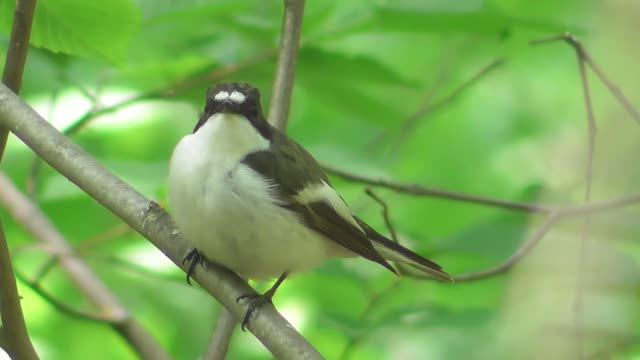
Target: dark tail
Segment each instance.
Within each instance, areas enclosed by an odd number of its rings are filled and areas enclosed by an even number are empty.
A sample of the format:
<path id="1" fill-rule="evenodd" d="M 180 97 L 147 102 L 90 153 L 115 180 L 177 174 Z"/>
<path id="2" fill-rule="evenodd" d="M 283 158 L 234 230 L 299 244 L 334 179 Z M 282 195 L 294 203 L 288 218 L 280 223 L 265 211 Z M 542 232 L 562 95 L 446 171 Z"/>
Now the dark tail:
<path id="1" fill-rule="evenodd" d="M 437 279 L 450 282 L 453 281 L 452 277 L 442 270 L 440 265 L 419 255 L 378 233 L 363 222 L 359 221 L 361 226 L 377 251 L 381 256 L 387 260 L 404 264 L 412 267 Z"/>

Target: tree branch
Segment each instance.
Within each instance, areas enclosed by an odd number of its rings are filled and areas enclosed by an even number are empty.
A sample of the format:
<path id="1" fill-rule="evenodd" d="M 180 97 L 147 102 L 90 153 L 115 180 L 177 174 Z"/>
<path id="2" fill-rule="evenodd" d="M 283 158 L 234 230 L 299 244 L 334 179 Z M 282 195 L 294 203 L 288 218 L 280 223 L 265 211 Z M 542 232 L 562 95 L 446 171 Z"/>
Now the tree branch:
<path id="1" fill-rule="evenodd" d="M 63 313 L 76 318 L 101 323 L 114 324 L 119 320 L 112 316 L 108 315 L 87 313 L 76 309 L 60 301 L 47 291 L 36 281 L 30 280 L 23 274 L 17 271 L 15 273 L 16 277 L 59 311 Z"/>
<path id="2" fill-rule="evenodd" d="M 209 346 L 203 360 L 224 360 L 228 350 L 229 344 L 237 324 L 237 322 L 233 315 L 226 308 L 222 307 L 218 315 L 216 325 L 210 341 Z"/>
<path id="3" fill-rule="evenodd" d="M 36 0 L 18 0 L 16 6 L 14 14 L 12 27 L 2 80 L 4 84 L 17 94 L 20 92 L 28 48 L 33 17 L 36 5 Z M 8 136 L 8 130 L 0 126 L 0 160 L 2 159 Z"/>
<path id="4" fill-rule="evenodd" d="M 295 76 L 296 62 L 304 11 L 305 0 L 284 0 L 284 15 L 281 33 L 280 52 L 275 79 L 273 85 L 269 111 L 269 122 L 277 128 L 281 129 L 285 129 L 287 124 L 292 94 L 292 90 Z"/>
<path id="5" fill-rule="evenodd" d="M 412 184 L 407 184 L 381 179 L 376 179 L 342 170 L 327 165 L 323 165 L 323 169 L 328 173 L 346 180 L 373 186 L 386 188 L 401 193 L 417 196 L 433 197 L 456 201 L 466 202 L 486 206 L 502 208 L 504 209 L 529 213 L 538 213 L 547 214 L 553 211 L 554 207 L 537 204 L 520 203 L 466 194 Z"/>
<path id="6" fill-rule="evenodd" d="M 29 338 L 20 304 L 20 298 L 18 294 L 17 288 L 8 248 L 4 234 L 4 230 L 0 221 L 0 313 L 2 321 L 2 336 L 6 346 L 6 350 L 13 359 L 39 359 Z"/>
<path id="7" fill-rule="evenodd" d="M 56 249 L 61 266 L 74 284 L 94 305 L 100 309 L 100 313 L 108 314 L 114 320 L 109 323 L 129 344 L 142 357 L 148 359 L 167 359 L 171 358 L 156 341 L 131 315 L 117 299 L 95 273 L 81 259 L 67 254 L 73 254 L 74 250 L 41 210 L 16 188 L 14 184 L 5 176 L 0 173 L 0 201 L 7 209 L 15 220 L 20 224 L 35 238 Z"/>
<path id="8" fill-rule="evenodd" d="M 147 238 L 178 266 L 185 270 L 182 260 L 189 250 L 188 246 L 170 216 L 163 210 L 111 173 L 76 145 L 62 135 L 46 121 L 5 87 L 0 85 L 0 124 L 7 127 L 33 150 L 53 167 L 141 234 Z M 264 305 L 247 327 L 278 359 L 321 359 L 322 357 L 275 309 L 272 305 Z M 246 283 L 235 274 L 214 264 L 210 264 L 206 272 L 195 266 L 194 279 L 228 309 L 239 319 L 246 313 L 248 305 L 235 303 L 240 295 L 255 293 Z"/>

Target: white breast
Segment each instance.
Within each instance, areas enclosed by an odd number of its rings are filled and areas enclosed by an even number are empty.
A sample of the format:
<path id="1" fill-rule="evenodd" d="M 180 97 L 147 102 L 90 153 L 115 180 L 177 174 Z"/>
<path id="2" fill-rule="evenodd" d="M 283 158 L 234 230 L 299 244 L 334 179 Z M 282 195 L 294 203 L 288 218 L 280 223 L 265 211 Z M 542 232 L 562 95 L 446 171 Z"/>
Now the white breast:
<path id="1" fill-rule="evenodd" d="M 248 278 L 268 278 L 277 276 L 286 271 L 292 272 L 305 270 L 315 266 L 327 258 L 344 252 L 338 245 L 304 226 L 296 214 L 277 205 L 279 201 L 273 195 L 275 185 L 240 162 L 247 154 L 268 148 L 269 142 L 261 136 L 244 117 L 228 114 L 215 114 L 196 133 L 184 137 L 177 146 L 171 159 L 169 177 L 169 201 L 175 221 L 187 240 L 210 260 L 221 264 Z"/>

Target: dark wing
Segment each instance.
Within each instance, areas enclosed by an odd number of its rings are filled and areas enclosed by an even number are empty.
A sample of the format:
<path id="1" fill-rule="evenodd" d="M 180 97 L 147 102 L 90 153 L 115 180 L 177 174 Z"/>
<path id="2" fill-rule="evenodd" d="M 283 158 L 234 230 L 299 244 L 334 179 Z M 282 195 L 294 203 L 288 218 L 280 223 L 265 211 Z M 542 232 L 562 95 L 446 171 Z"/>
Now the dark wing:
<path id="1" fill-rule="evenodd" d="M 306 226 L 334 241 L 346 248 L 363 257 L 378 263 L 395 273 L 395 269 L 380 255 L 354 217 L 350 219 L 345 218 L 345 211 L 336 210 L 330 202 L 317 199 L 307 202 L 301 202 L 298 196 L 306 187 L 312 187 L 322 188 L 323 182 L 330 186 L 328 178 L 319 165 L 311 155 L 299 145 L 282 134 L 276 131 L 273 136 L 271 149 L 248 154 L 242 162 L 266 178 L 270 179 L 278 185 L 277 192 L 282 201 L 282 206 L 298 214 Z M 346 205 L 336 192 L 335 196 L 340 205 L 347 209 Z"/>

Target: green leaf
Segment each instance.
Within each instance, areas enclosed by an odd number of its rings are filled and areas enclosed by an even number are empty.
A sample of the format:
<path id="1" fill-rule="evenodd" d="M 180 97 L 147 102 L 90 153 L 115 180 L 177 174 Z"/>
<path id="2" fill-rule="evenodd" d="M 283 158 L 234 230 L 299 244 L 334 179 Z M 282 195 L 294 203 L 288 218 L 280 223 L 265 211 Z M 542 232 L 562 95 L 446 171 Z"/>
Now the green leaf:
<path id="1" fill-rule="evenodd" d="M 140 18 L 139 9 L 128 0 L 115 0 L 107 2 L 99 2 L 75 0 L 51 0 L 38 2 L 33 22 L 30 44 L 56 52 L 97 59 L 101 59 L 116 63 L 123 61 L 130 41 L 139 28 Z M 0 29 L 4 32 L 9 33 L 11 26 L 15 0 L 0 0 Z"/>

